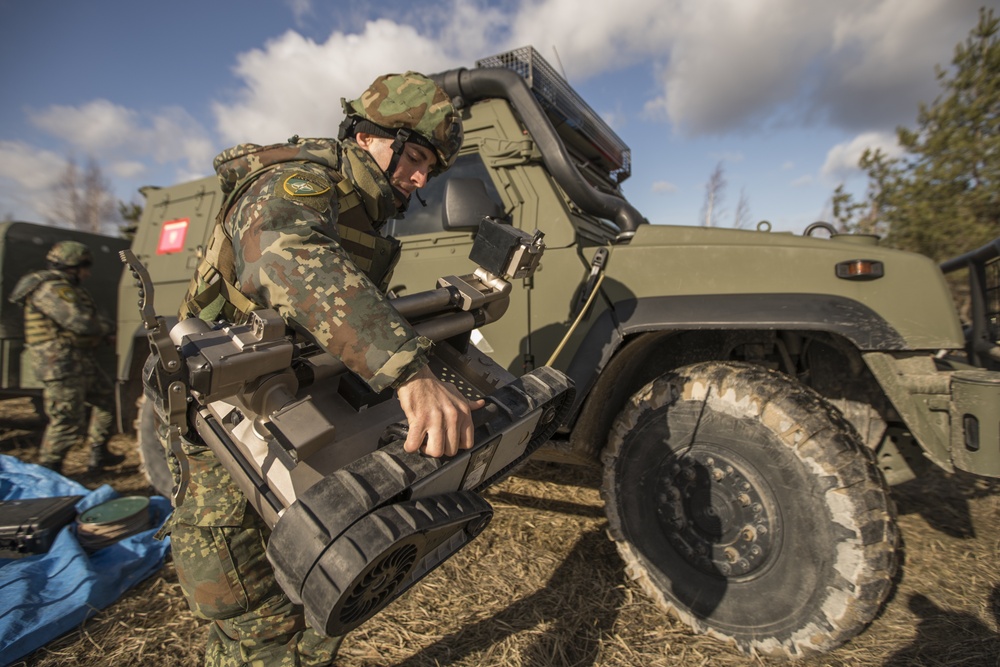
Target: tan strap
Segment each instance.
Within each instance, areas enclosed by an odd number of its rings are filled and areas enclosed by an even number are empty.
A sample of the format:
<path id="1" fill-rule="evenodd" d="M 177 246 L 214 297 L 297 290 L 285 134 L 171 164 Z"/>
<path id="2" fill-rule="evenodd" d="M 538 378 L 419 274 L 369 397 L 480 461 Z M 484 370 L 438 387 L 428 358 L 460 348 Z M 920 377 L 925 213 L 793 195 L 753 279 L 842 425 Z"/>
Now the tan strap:
<path id="1" fill-rule="evenodd" d="M 383 291 L 387 288 L 388 281 L 400 255 L 400 244 L 395 238 L 381 236 L 367 213 L 360 196 L 348 179 L 337 182 L 338 206 L 337 231 L 342 246 L 350 255 L 356 266 L 361 270 Z"/>
<path id="2" fill-rule="evenodd" d="M 185 303 L 185 307 L 190 315 L 210 322 L 222 318 L 234 324 L 242 324 L 246 322 L 250 313 L 261 307 L 246 296 L 230 283 L 220 278 Z"/>
<path id="3" fill-rule="evenodd" d="M 337 182 L 336 186 L 338 207 L 339 214 L 342 215 L 348 211 L 362 204 L 361 198 L 349 180 L 345 178 Z"/>

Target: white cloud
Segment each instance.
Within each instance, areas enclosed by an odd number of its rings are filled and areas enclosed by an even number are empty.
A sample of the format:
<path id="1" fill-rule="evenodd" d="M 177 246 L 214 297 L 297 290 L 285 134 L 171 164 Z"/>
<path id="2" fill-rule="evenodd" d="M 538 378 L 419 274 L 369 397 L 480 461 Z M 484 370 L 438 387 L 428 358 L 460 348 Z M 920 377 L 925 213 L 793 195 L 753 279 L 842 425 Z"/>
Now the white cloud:
<path id="1" fill-rule="evenodd" d="M 165 183 L 187 180 L 210 172 L 212 158 L 218 148 L 201 125 L 182 108 L 165 108 L 148 115 L 103 99 L 96 99 L 79 106 L 53 105 L 40 110 L 28 110 L 28 119 L 34 125 L 62 143 L 65 151 L 44 150 L 22 142 L 0 141 L 0 215 L 14 215 L 22 219 L 42 220 L 48 212 L 44 204 L 65 168 L 68 155 L 80 161 L 94 159 L 105 174 L 113 180 L 113 195 L 124 200 L 134 199 L 136 188 L 144 184 L 137 179 L 149 177 L 154 165 L 163 165 L 154 176 L 154 182 Z"/>
<path id="2" fill-rule="evenodd" d="M 122 160 L 114 162 L 109 165 L 109 170 L 110 174 L 116 177 L 126 179 L 133 179 L 145 173 L 147 169 L 145 163 L 134 160 Z"/>
<path id="3" fill-rule="evenodd" d="M 981 0 L 882 0 L 856 6 L 853 11 L 839 13 L 831 25 L 829 56 L 813 102 L 819 108 L 826 110 L 834 124 L 855 129 L 870 127 L 875 119 L 890 126 L 898 124 L 898 118 L 915 119 L 918 102 L 930 103 L 942 91 L 932 74 L 935 65 L 948 66 L 953 56 L 955 44 L 964 39 L 975 23 Z"/>
<path id="4" fill-rule="evenodd" d="M 975 21 L 980 0 L 843 0 L 837 3 L 803 3 L 799 0 L 619 0 L 607 3 L 588 2 L 583 12 L 579 0 L 526 0 L 488 5 L 482 0 L 456 0 L 437 9 L 421 34 L 448 46 L 448 52 L 470 67 L 476 57 L 531 44 L 572 82 L 642 62 L 658 73 L 645 99 L 631 100 L 632 108 L 642 108 L 647 117 L 669 120 L 675 127 L 692 134 L 719 133 L 776 124 L 806 125 L 826 122 L 853 130 L 892 127 L 913 117 L 919 101 L 929 102 L 938 92 L 933 66 L 950 62 L 954 45 L 965 37 Z"/>
<path id="5" fill-rule="evenodd" d="M 696 2 L 679 0 L 616 0 L 612 2 L 588 2 L 584 8 L 579 0 L 530 0 L 521 3 L 518 12 L 510 21 L 510 35 L 503 49 L 532 45 L 548 60 L 555 62 L 554 48 L 564 66 L 569 80 L 614 70 L 641 60 L 668 55 L 669 43 L 684 32 L 688 5 L 694 6 Z"/>
<path id="6" fill-rule="evenodd" d="M 627 125 L 628 115 L 618 107 L 615 111 L 606 111 L 600 114 L 605 123 L 614 130 L 619 131 Z"/>
<path id="7" fill-rule="evenodd" d="M 868 132 L 859 135 L 847 142 L 841 143 L 831 148 L 828 152 L 820 173 L 826 179 L 832 181 L 842 180 L 859 172 L 858 161 L 866 149 L 880 149 L 889 157 L 897 157 L 902 154 L 902 150 L 897 141 L 896 134 L 888 132 Z"/>
<path id="8" fill-rule="evenodd" d="M 592 20 L 592 11 L 577 11 L 572 0 L 545 0 L 522 6 L 521 14 L 513 20 L 512 43 L 533 43 L 547 54 L 555 44 L 571 75 L 587 76 L 641 60 L 657 65 L 660 93 L 641 102 L 647 117 L 664 118 L 691 135 L 760 127 L 763 123 L 800 124 L 828 121 L 846 128 L 862 129 L 876 125 L 890 127 L 913 115 L 919 101 L 929 102 L 938 91 L 933 76 L 934 65 L 949 63 L 954 45 L 965 37 L 975 20 L 979 0 L 843 0 L 837 3 L 803 3 L 798 0 L 719 0 L 712 2 L 644 0 L 623 0 L 593 8 L 601 20 Z"/>
<path id="9" fill-rule="evenodd" d="M 678 191 L 678 187 L 673 183 L 666 181 L 656 181 L 652 183 L 651 191 L 655 193 L 673 193 Z"/>
<path id="10" fill-rule="evenodd" d="M 40 150 L 23 142 L 11 141 L 0 141 L 0 177 L 9 178 L 25 189 L 32 190 L 43 189 L 58 180 L 62 170 L 66 164 L 66 158 L 52 151 Z"/>
<path id="11" fill-rule="evenodd" d="M 424 24 L 429 28 L 423 31 L 454 56 L 447 66 L 460 66 L 473 67 L 474 60 L 508 49 L 526 45 L 521 43 L 501 47 L 509 32 L 512 15 L 495 5 L 464 0 L 453 0 L 450 4 L 442 3 L 436 7 L 436 11 L 428 13 L 424 7 L 418 9 L 425 19 Z"/>
<path id="12" fill-rule="evenodd" d="M 97 99 L 78 107 L 55 105 L 42 110 L 29 112 L 31 122 L 36 126 L 65 141 L 72 151 L 99 157 L 111 162 L 153 158 L 155 162 L 162 164 L 180 162 L 190 167 L 209 163 L 214 153 L 214 147 L 205 129 L 186 111 L 178 107 L 164 108 L 151 115 L 145 115 L 103 99 Z"/>
<path id="13" fill-rule="evenodd" d="M 314 15 L 312 0 L 285 0 L 286 4 L 292 12 L 296 25 L 302 26 L 306 19 Z"/>
<path id="14" fill-rule="evenodd" d="M 385 20 L 368 22 L 361 34 L 333 33 L 326 42 L 319 44 L 291 31 L 257 49 L 241 54 L 234 70 L 245 86 L 230 103 L 218 102 L 213 105 L 218 130 L 227 143 L 250 141 L 261 143 L 282 141 L 292 134 L 319 137 L 335 136 L 343 114 L 339 99 L 357 97 L 379 74 L 410 69 L 427 72 L 442 70 L 452 65 L 435 40 L 417 33 L 415 29 Z"/>
<path id="15" fill-rule="evenodd" d="M 66 165 L 66 157 L 51 151 L 41 150 L 22 142 L 12 141 L 0 141 L 0 199 L 3 207 L 0 211 L 0 218 L 11 214 L 15 219 L 32 220 L 42 220 L 47 212 L 48 193 L 62 175 Z"/>
<path id="16" fill-rule="evenodd" d="M 935 95 L 934 65 L 949 61 L 954 44 L 964 38 L 975 19 L 978 0 L 852 0 L 823 4 L 786 0 L 713 0 L 618 0 L 612 3 L 589 3 L 583 12 L 578 0 L 519 0 L 498 4 L 475 0 L 454 0 L 444 5 L 383 14 L 388 17 L 367 22 L 359 33 L 334 32 L 320 44 L 291 31 L 239 57 L 234 71 L 243 84 L 233 97 L 214 104 L 218 129 L 226 141 L 280 141 L 293 133 L 323 137 L 334 134 L 340 119 L 339 97 L 355 97 L 377 74 L 406 68 L 430 72 L 457 66 L 472 66 L 475 58 L 530 44 L 573 82 L 642 62 L 656 72 L 642 99 L 630 100 L 631 110 L 642 109 L 647 117 L 668 120 L 674 127 L 691 134 L 722 133 L 770 125 L 804 125 L 828 123 L 856 130 L 893 127 L 914 114 L 917 103 Z M 619 126 L 619 113 L 608 116 Z"/>
<path id="17" fill-rule="evenodd" d="M 29 111 L 30 120 L 36 126 L 54 136 L 65 140 L 71 145 L 88 153 L 117 148 L 131 139 L 130 134 L 137 123 L 137 113 L 104 99 L 96 99 L 80 107 L 54 105 L 40 111 Z"/>

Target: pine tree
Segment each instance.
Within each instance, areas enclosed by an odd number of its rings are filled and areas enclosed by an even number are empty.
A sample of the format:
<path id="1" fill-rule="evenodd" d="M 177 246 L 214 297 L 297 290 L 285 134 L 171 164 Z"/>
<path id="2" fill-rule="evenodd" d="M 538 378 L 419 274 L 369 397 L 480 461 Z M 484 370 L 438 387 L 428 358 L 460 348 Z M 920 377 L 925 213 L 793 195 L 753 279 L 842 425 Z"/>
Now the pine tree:
<path id="1" fill-rule="evenodd" d="M 119 200 L 118 205 L 118 212 L 123 224 L 119 226 L 118 234 L 122 238 L 133 240 L 137 231 L 138 223 L 143 211 L 143 205 L 133 202 L 127 203 L 123 201 Z"/>
<path id="2" fill-rule="evenodd" d="M 1000 235 L 1000 36 L 1000 19 L 995 18 L 992 10 L 982 9 L 978 24 L 964 43 L 957 45 L 951 69 L 937 68 L 937 77 L 944 91 L 930 106 L 920 105 L 916 129 L 897 128 L 898 141 L 906 154 L 893 160 L 878 150 L 865 152 L 859 164 L 869 177 L 868 191 L 864 202 L 855 202 L 842 186 L 834 194 L 834 216 L 846 227 L 859 231 L 888 233 L 887 244 L 922 253 L 939 261 L 979 246 Z"/>

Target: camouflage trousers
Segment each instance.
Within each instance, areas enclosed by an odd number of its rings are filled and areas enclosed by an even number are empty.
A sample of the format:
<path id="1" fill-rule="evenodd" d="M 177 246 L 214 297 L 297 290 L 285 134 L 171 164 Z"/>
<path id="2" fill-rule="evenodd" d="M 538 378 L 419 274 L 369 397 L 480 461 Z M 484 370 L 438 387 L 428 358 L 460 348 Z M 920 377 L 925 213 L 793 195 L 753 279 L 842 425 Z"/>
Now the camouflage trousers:
<path id="1" fill-rule="evenodd" d="M 277 583 L 265 552 L 270 530 L 245 498 L 231 477 L 208 447 L 194 440 L 184 439 L 183 446 L 190 469 L 190 480 L 182 504 L 176 508 L 170 524 L 171 550 L 180 584 L 191 609 L 197 616 L 213 621 L 206 651 L 206 665 L 221 667 L 252 665 L 256 667 L 289 667 L 332 664 L 343 637 L 325 637 L 306 625 L 302 608 L 292 604 Z M 177 483 L 179 472 L 175 458 L 170 456 L 170 463 Z"/>
<path id="2" fill-rule="evenodd" d="M 110 438 L 114 419 L 114 392 L 111 382 L 101 369 L 94 366 L 89 373 L 44 382 L 43 397 L 44 409 L 48 422 L 41 443 L 39 462 L 44 465 L 55 465 L 61 463 L 70 448 L 85 440 L 92 447 L 104 446 Z"/>

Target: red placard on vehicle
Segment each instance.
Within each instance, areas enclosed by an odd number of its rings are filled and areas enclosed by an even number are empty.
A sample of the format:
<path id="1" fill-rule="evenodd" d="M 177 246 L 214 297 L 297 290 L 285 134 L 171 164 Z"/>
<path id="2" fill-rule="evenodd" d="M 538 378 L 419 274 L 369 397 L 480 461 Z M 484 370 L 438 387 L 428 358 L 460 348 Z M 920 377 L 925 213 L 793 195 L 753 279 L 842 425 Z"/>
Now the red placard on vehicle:
<path id="1" fill-rule="evenodd" d="M 156 251 L 157 254 L 166 254 L 183 250 L 187 231 L 190 222 L 189 218 L 183 218 L 165 222 L 162 227 Z"/>

